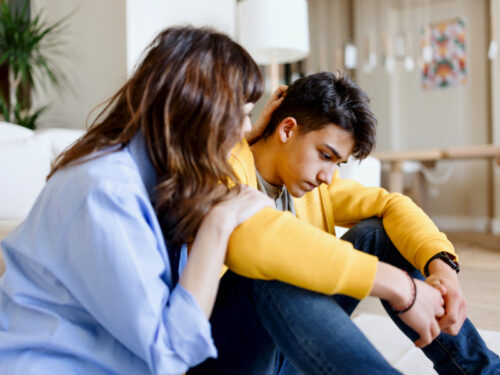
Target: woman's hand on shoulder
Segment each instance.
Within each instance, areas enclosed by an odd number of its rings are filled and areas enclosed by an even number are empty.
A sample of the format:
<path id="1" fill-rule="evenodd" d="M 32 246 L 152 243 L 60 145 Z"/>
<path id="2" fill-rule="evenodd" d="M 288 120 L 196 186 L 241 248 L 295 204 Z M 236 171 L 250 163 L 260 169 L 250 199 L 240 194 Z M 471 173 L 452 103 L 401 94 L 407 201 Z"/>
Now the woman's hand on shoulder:
<path id="1" fill-rule="evenodd" d="M 262 209 L 266 207 L 275 207 L 274 201 L 261 192 L 255 189 L 245 185 L 241 185 L 240 190 L 236 195 L 219 203 L 212 208 L 203 221 L 207 224 L 222 226 L 224 231 L 226 231 L 229 236 L 235 228 L 243 222 L 248 219 Z"/>

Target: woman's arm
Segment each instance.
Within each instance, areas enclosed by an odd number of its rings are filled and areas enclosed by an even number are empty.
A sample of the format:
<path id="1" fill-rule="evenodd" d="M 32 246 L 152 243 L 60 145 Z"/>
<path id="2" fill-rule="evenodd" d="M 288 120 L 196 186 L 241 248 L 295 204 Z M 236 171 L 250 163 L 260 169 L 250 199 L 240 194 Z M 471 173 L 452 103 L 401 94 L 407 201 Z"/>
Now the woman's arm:
<path id="1" fill-rule="evenodd" d="M 180 278 L 180 284 L 192 294 L 208 318 L 211 314 L 219 283 L 221 269 L 223 265 L 229 238 L 234 228 L 263 208 L 274 206 L 273 201 L 260 192 L 247 186 L 242 186 L 239 194 L 213 207 L 202 222 L 195 237 L 186 266 Z"/>

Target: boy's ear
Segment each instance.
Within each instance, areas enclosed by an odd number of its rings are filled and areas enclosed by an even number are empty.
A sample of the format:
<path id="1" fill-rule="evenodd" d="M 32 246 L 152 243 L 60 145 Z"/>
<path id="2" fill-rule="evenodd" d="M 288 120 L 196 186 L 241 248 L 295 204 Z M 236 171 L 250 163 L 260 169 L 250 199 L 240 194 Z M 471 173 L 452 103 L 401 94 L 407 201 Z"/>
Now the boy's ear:
<path id="1" fill-rule="evenodd" d="M 298 125 L 296 119 L 293 117 L 286 117 L 286 118 L 282 120 L 279 124 L 277 128 L 277 131 L 279 139 L 282 143 L 287 143 L 294 133 L 298 131 Z"/>

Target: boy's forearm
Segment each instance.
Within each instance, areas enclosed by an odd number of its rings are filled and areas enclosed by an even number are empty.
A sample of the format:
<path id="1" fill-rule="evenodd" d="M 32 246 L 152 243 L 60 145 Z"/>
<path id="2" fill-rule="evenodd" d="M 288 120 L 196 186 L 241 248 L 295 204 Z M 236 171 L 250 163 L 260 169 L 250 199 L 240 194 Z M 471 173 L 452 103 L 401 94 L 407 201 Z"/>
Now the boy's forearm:
<path id="1" fill-rule="evenodd" d="M 360 299 L 366 297 L 371 290 L 376 270 L 377 258 L 353 249 L 352 244 L 338 239 L 331 235 L 296 218 L 288 212 L 283 212 L 272 209 L 264 209 L 235 229 L 230 239 L 228 251 L 226 258 L 226 265 L 235 272 L 247 277 L 263 279 L 276 279 L 300 287 L 326 294 L 342 293 Z"/>

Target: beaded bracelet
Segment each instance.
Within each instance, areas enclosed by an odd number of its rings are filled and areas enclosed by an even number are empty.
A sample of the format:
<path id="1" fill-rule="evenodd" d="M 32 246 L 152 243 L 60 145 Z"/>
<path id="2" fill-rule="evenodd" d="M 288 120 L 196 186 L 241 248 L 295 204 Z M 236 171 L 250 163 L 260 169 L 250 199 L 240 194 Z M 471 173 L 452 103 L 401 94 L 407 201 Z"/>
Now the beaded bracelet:
<path id="1" fill-rule="evenodd" d="M 415 303 L 417 296 L 417 290 L 415 280 L 412 278 L 410 276 L 406 271 L 403 271 L 411 282 L 412 286 L 412 294 L 410 302 L 405 306 L 398 308 L 394 307 L 390 302 L 389 305 L 394 313 L 399 314 L 405 313 L 406 312 L 412 308 Z"/>

